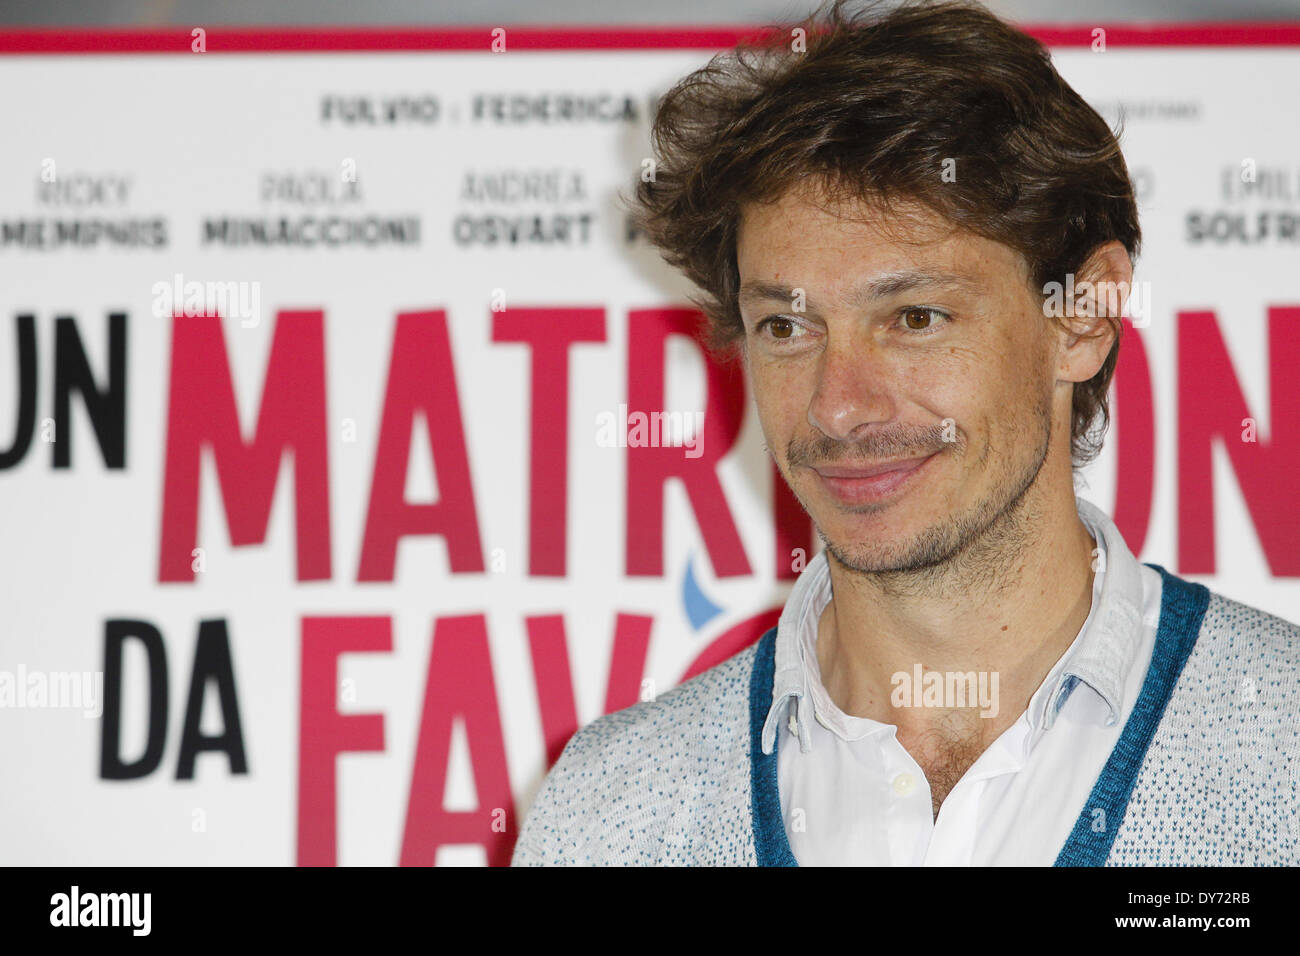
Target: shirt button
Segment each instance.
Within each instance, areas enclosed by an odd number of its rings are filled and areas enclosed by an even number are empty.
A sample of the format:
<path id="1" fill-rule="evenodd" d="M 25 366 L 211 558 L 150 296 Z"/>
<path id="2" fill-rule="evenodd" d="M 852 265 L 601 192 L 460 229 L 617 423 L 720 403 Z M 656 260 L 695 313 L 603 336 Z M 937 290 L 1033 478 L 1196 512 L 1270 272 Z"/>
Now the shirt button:
<path id="1" fill-rule="evenodd" d="M 915 778 L 910 773 L 904 772 L 895 777 L 892 784 L 894 792 L 899 796 L 906 796 L 913 792 L 915 788 Z"/>

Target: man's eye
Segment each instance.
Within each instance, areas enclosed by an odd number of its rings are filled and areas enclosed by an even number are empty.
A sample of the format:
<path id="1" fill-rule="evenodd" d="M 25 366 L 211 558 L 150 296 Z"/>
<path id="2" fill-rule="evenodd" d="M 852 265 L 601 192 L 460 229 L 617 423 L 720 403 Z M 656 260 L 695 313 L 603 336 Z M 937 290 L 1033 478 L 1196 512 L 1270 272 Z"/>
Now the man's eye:
<path id="1" fill-rule="evenodd" d="M 905 328 L 911 331 L 923 333 L 937 330 L 939 324 L 934 321 L 935 317 L 948 318 L 947 314 L 937 309 L 922 307 L 908 307 L 900 311 L 900 317 Z"/>
<path id="2" fill-rule="evenodd" d="M 756 330 L 758 332 L 767 331 L 774 339 L 789 339 L 796 336 L 799 326 L 791 319 L 779 316 L 773 316 L 765 319 L 760 322 Z"/>

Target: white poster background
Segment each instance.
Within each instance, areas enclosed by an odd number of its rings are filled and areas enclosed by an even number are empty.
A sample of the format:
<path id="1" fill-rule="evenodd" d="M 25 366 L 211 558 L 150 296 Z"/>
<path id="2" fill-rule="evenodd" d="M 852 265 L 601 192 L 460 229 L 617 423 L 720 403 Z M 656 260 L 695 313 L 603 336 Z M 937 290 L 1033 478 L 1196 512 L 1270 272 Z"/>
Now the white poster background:
<path id="1" fill-rule="evenodd" d="M 73 315 L 99 384 L 106 382 L 107 313 L 128 312 L 127 469 L 107 470 L 80 402 L 73 402 L 72 469 L 54 470 L 50 446 L 37 440 L 19 466 L 0 475 L 1 670 L 100 671 L 106 618 L 144 617 L 164 632 L 171 688 L 167 747 L 159 771 L 139 781 L 99 780 L 100 722 L 71 709 L 0 709 L 0 861 L 15 864 L 293 864 L 295 850 L 300 618 L 316 614 L 391 614 L 393 653 L 343 656 L 339 676 L 354 679 L 357 697 L 340 711 L 384 714 L 385 750 L 338 759 L 338 863 L 393 865 L 399 854 L 433 623 L 441 615 L 484 612 L 519 821 L 544 774 L 544 753 L 524 619 L 529 614 L 564 612 L 580 722 L 600 715 L 617 612 L 655 616 L 646 675 L 661 691 L 725 628 L 785 599 L 789 583 L 774 580 L 769 474 L 753 409 L 721 475 L 754 575 L 717 580 L 681 487 L 668 483 L 663 578 L 624 576 L 624 451 L 596 445 L 595 419 L 625 401 L 627 311 L 686 302 L 690 287 L 642 245 L 628 247 L 615 191 L 628 189 L 648 151 L 646 103 L 708 57 L 699 50 L 592 52 L 0 56 L 0 129 L 0 217 L 167 217 L 170 241 L 165 250 L 0 251 L 0 443 L 8 445 L 17 413 L 15 314 L 34 312 L 38 331 L 38 422 L 53 415 L 53 318 Z M 1065 77 L 1093 104 L 1193 104 L 1192 116 L 1131 113 L 1122 143 L 1131 169 L 1148 178 L 1137 279 L 1150 282 L 1156 308 L 1143 336 L 1151 360 L 1158 446 L 1152 523 L 1141 558 L 1176 571 L 1176 310 L 1214 309 L 1262 437 L 1270 432 L 1265 308 L 1300 302 L 1296 242 L 1190 246 L 1183 236 L 1188 208 L 1228 208 L 1219 192 L 1223 171 L 1251 157 L 1300 179 L 1300 55 L 1289 49 L 1110 49 L 1059 49 L 1054 56 Z M 264 319 L 253 329 L 227 318 L 224 328 L 245 438 L 258 409 L 276 309 L 325 310 L 333 580 L 296 582 L 291 462 L 283 463 L 264 543 L 232 549 L 211 459 L 203 467 L 199 536 L 209 567 L 192 585 L 157 582 L 170 338 L 169 321 L 152 316 L 153 286 L 181 272 L 187 279 L 258 281 Z M 440 537 L 405 539 L 391 585 L 355 581 L 396 313 L 446 308 L 484 555 L 502 549 L 505 570 L 451 575 Z M 568 573 L 563 580 L 528 576 L 529 349 L 490 341 L 493 289 L 514 305 L 603 306 L 608 341 L 570 350 Z M 334 170 L 355 159 L 365 212 L 420 216 L 422 242 L 413 248 L 311 250 L 203 247 L 199 227 L 205 217 L 311 211 L 259 199 L 262 175 Z M 179 736 L 199 620 L 221 617 L 228 621 L 249 774 L 231 775 L 225 755 L 200 754 L 193 781 L 175 780 Z M 1218 575 L 1193 580 L 1294 621 L 1300 616 L 1300 580 L 1272 577 L 1226 455 L 1214 453 Z M 591 242 L 554 248 L 457 247 L 450 235 L 457 214 L 568 209 L 595 212 Z M 642 122 L 488 124 L 471 121 L 473 95 L 545 92 L 632 97 Z M 570 170 L 582 175 L 588 199 L 567 205 L 478 205 L 458 199 L 466 174 L 506 170 Z M 438 96 L 447 113 L 438 124 L 322 124 L 322 97 Z M 62 171 L 130 179 L 127 204 L 69 212 L 37 203 L 41 163 L 53 157 Z M 144 660 L 127 647 L 122 750 L 128 758 L 144 750 Z M 701 409 L 701 359 L 690 344 L 673 342 L 667 407 Z M 702 589 L 725 612 L 697 634 L 683 613 L 682 576 L 692 553 Z M 457 735 L 445 801 L 450 810 L 477 805 L 463 740 Z M 413 501 L 436 495 L 424 433 L 417 428 L 406 492 Z M 1114 443 L 1086 473 L 1085 497 L 1114 509 Z M 438 863 L 482 862 L 481 847 L 442 849 Z M 355 420 L 356 442 L 339 439 L 342 419 Z M 1297 211 L 1297 195 L 1267 205 Z M 214 707 L 203 729 L 221 729 Z"/>

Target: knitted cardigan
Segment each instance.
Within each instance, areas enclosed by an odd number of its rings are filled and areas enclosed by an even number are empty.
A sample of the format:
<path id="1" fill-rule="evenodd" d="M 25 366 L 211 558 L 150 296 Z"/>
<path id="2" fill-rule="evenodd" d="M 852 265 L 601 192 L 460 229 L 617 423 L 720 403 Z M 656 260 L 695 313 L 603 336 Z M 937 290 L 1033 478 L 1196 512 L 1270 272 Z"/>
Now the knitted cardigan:
<path id="1" fill-rule="evenodd" d="M 1150 564 L 1163 578 L 1160 617 L 1152 659 L 1138 701 L 1056 861 L 1057 866 L 1138 865 L 1298 865 L 1300 853 L 1300 627 L 1217 594 Z M 775 627 L 749 648 L 657 698 L 599 718 L 574 734 L 545 780 L 516 844 L 512 865 L 797 865 L 786 838 L 777 783 L 777 752 L 763 754 L 760 734 L 772 701 Z"/>

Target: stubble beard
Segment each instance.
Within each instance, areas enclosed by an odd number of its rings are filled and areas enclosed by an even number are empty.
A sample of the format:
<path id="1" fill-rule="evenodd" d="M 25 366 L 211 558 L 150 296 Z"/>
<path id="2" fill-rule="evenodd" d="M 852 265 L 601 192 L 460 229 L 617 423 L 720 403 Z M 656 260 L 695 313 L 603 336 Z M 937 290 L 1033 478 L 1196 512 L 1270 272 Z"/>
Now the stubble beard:
<path id="1" fill-rule="evenodd" d="M 1042 522 L 1043 512 L 1033 492 L 1049 451 L 1052 433 L 1050 399 L 1038 402 L 1032 430 L 1039 436 L 1035 452 L 1012 480 L 994 479 L 989 495 L 971 507 L 927 527 L 903 544 L 902 550 L 882 553 L 875 549 L 854 549 L 851 545 L 830 540 L 818 525 L 817 530 L 831 559 L 846 570 L 871 582 L 879 591 L 900 596 L 943 593 L 998 592 L 1012 586 L 1019 555 L 1025 551 Z M 961 455 L 964 446 L 958 444 L 953 451 Z M 806 511 L 808 503 L 796 492 Z"/>

